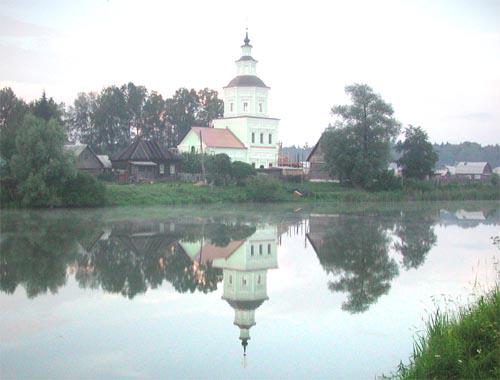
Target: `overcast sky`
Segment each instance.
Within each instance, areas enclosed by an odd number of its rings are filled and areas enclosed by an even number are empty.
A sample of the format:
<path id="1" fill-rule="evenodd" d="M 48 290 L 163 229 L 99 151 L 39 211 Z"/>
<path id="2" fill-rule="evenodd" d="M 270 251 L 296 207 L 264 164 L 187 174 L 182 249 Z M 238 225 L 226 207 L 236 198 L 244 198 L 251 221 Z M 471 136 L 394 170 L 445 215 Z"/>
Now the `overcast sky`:
<path id="1" fill-rule="evenodd" d="M 355 82 L 368 84 L 394 107 L 398 119 L 404 124 L 421 125 L 435 142 L 475 141 L 484 144 L 500 143 L 500 1 L 461 0 L 439 1 L 301 1 L 161 1 L 129 0 L 51 1 L 0 0 L 0 87 L 9 86 L 25 100 L 35 99 L 44 90 L 57 101 L 72 103 L 78 92 L 99 91 L 106 86 L 133 82 L 170 97 L 178 87 L 222 89 L 235 74 L 234 60 L 239 58 L 245 26 L 248 25 L 254 58 L 258 60 L 258 75 L 271 89 L 270 116 L 281 118 L 280 139 L 285 145 L 314 143 L 331 120 L 331 105 L 347 103 L 343 87 Z"/>

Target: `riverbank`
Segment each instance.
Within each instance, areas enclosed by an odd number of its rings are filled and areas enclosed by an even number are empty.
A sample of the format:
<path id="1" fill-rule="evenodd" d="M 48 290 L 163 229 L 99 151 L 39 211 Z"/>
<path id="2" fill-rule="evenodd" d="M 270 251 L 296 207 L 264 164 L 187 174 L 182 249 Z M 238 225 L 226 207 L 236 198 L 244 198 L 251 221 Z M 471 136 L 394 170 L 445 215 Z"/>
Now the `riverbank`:
<path id="1" fill-rule="evenodd" d="M 427 323 L 426 334 L 416 338 L 414 345 L 414 351 L 408 365 L 400 364 L 398 371 L 392 378 L 404 380 L 419 379 L 500 379 L 500 290 L 498 286 L 471 306 L 461 308 L 455 313 L 436 311 Z"/>
<path id="2" fill-rule="evenodd" d="M 500 193 L 499 188 L 492 185 L 480 184 L 465 186 L 445 186 L 437 188 L 423 189 L 409 189 L 394 191 L 385 191 L 373 192 L 343 187 L 338 184 L 305 182 L 301 183 L 283 183 L 280 188 L 274 189 L 272 193 L 267 189 L 250 189 L 246 186 L 229 185 L 225 186 L 198 186 L 192 183 L 172 182 L 164 182 L 162 183 L 121 185 L 109 183 L 106 187 L 106 203 L 110 206 L 125 206 L 182 205 L 189 204 L 240 203 L 262 201 L 262 195 L 265 194 L 269 198 L 264 200 L 275 202 L 295 202 L 299 203 L 315 201 L 328 202 L 391 202 L 414 201 L 451 201 L 474 200 L 500 200 Z M 298 191 L 302 195 L 294 195 L 294 191 Z"/>

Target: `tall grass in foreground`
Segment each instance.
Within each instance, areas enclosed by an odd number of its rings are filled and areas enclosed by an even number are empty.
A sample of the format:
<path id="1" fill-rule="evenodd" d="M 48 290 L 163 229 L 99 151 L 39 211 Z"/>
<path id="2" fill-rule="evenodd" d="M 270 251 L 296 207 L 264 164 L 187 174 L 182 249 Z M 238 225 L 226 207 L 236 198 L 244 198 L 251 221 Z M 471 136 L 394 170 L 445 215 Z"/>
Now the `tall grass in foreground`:
<path id="1" fill-rule="evenodd" d="M 403 379 L 500 379 L 500 289 L 498 285 L 491 292 L 482 297 L 471 306 L 462 307 L 455 313 L 436 311 L 427 322 L 426 329 L 426 335 L 417 337 L 414 343 L 414 350 L 408 365 L 400 363 L 397 373 L 390 378 Z"/>

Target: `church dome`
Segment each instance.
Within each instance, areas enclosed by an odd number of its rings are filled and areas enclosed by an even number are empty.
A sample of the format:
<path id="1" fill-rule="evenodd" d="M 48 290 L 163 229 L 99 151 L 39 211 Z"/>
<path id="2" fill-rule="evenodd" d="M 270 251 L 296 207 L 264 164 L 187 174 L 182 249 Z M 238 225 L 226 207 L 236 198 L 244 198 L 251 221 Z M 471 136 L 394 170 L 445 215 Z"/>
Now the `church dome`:
<path id="1" fill-rule="evenodd" d="M 225 87 L 256 87 L 269 88 L 261 79 L 254 75 L 238 75 L 230 81 L 228 85 Z"/>
<path id="2" fill-rule="evenodd" d="M 235 309 L 244 310 L 254 310 L 258 308 L 267 298 L 263 299 L 257 300 L 233 300 L 229 299 L 225 300 Z"/>

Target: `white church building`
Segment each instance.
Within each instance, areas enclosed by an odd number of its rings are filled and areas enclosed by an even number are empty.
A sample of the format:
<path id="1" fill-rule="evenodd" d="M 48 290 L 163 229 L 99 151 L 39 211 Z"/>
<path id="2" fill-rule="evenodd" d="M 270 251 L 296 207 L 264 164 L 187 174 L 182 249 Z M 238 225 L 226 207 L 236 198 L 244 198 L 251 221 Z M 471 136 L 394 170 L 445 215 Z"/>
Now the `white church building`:
<path id="1" fill-rule="evenodd" d="M 192 152 L 212 154 L 226 153 L 234 161 L 242 161 L 252 165 L 257 168 L 277 167 L 278 163 L 278 131 L 279 119 L 269 117 L 269 88 L 256 74 L 256 66 L 257 62 L 251 55 L 252 48 L 247 32 L 242 47 L 242 55 L 236 62 L 237 74 L 223 90 L 224 110 L 224 118 L 213 120 L 213 128 L 192 127 L 177 147 L 180 152 Z"/>

